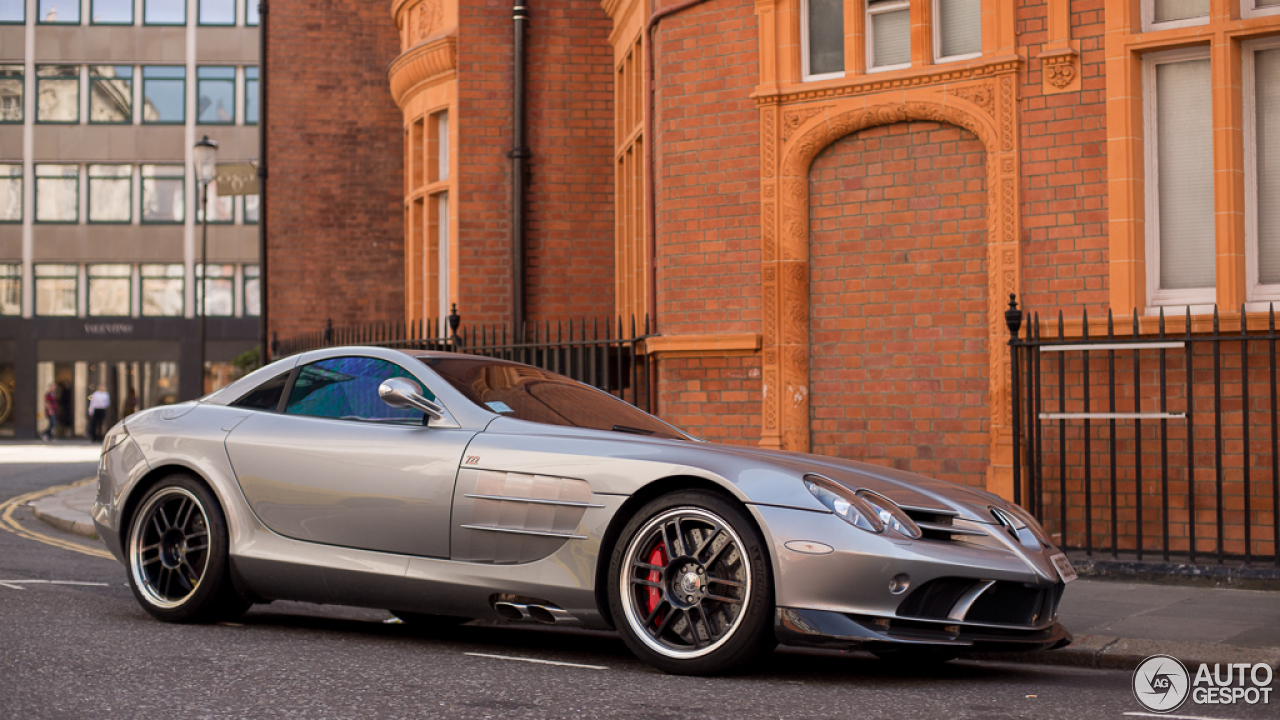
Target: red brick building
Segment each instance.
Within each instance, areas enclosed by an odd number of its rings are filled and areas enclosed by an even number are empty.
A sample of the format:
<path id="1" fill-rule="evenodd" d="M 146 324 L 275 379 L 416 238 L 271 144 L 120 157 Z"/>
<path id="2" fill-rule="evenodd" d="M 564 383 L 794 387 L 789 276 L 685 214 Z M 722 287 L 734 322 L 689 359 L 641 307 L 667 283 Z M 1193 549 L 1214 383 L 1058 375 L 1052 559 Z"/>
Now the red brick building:
<path id="1" fill-rule="evenodd" d="M 711 440 L 838 455 L 930 474 L 1012 494 L 1012 454 L 1008 338 L 1003 316 L 1010 292 L 1046 317 L 1137 313 L 1141 332 L 1154 331 L 1159 310 L 1202 329 L 1217 303 L 1225 326 L 1259 328 L 1267 302 L 1280 298 L 1280 217 L 1266 200 L 1280 184 L 1280 79 L 1280 4 L 1266 0 L 1125 0 L 733 0 L 671 3 L 634 0 L 551 0 L 528 6 L 524 65 L 525 183 L 514 183 L 513 7 L 467 0 L 395 0 L 390 6 L 345 17 L 351 75 L 362 78 L 344 114 L 377 107 L 354 152 L 368 154 L 362 213 L 378 208 L 378 237 L 388 231 L 390 183 L 403 183 L 395 200 L 403 219 L 381 256 L 403 241 L 404 289 L 363 287 L 359 302 L 402 306 L 406 320 L 439 317 L 455 302 L 469 323 L 649 315 L 656 331 L 646 351 L 658 360 L 658 414 Z M 364 81 L 375 58 L 387 58 L 389 91 L 381 100 Z M 388 100 L 400 107 L 400 126 L 388 128 Z M 527 212 L 518 222 L 512 205 L 521 191 Z M 517 226 L 524 232 L 523 253 L 512 250 Z M 331 65 L 340 53 L 310 47 Z"/>

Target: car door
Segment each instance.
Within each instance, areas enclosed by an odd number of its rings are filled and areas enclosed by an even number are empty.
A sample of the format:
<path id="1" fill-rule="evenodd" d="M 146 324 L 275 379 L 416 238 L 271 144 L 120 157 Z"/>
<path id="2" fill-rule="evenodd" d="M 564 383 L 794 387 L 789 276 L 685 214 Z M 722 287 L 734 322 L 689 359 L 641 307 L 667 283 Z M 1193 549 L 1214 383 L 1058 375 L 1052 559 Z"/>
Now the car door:
<path id="1" fill-rule="evenodd" d="M 296 368 L 289 390 L 276 412 L 256 413 L 235 427 L 225 440 L 228 455 L 249 505 L 267 527 L 284 536 L 315 543 L 418 556 L 449 557 L 450 504 L 462 452 L 476 432 L 460 428 L 449 418 L 427 424 L 421 411 L 388 407 L 376 393 L 381 382 L 394 376 L 412 379 L 429 399 L 436 399 L 422 380 L 392 361 L 373 357 L 348 356 L 322 359 Z"/>

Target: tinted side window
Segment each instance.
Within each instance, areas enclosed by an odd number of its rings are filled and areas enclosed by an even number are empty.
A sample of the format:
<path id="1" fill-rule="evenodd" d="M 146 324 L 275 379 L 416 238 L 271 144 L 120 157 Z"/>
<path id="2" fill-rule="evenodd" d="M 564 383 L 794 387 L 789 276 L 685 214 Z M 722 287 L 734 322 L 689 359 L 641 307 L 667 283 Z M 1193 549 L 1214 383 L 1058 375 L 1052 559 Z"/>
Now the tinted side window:
<path id="1" fill-rule="evenodd" d="M 286 414 L 397 424 L 424 425 L 425 415 L 419 410 L 391 408 L 377 395 L 377 388 L 384 380 L 395 377 L 402 377 L 410 380 L 420 387 L 420 383 L 399 365 L 379 359 L 360 357 L 345 357 L 323 360 L 307 365 L 302 368 L 294 384 L 285 410 Z M 432 400 L 436 399 L 433 394 L 424 390 L 424 396 Z"/>
<path id="2" fill-rule="evenodd" d="M 263 383 L 232 404 L 234 406 L 273 411 L 278 408 L 281 397 L 291 371 L 285 372 Z"/>

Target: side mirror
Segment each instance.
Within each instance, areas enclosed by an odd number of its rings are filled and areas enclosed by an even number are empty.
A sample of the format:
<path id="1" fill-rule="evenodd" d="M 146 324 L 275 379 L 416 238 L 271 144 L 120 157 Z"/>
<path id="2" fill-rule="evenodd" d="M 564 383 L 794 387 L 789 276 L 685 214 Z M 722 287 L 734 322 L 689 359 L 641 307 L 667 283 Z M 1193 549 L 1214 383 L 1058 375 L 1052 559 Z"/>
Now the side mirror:
<path id="1" fill-rule="evenodd" d="M 423 412 L 434 420 L 439 420 L 443 418 L 444 412 L 442 407 L 424 397 L 419 386 L 414 382 L 401 376 L 384 380 L 378 387 L 378 395 L 388 406 L 399 409 L 413 408 Z"/>

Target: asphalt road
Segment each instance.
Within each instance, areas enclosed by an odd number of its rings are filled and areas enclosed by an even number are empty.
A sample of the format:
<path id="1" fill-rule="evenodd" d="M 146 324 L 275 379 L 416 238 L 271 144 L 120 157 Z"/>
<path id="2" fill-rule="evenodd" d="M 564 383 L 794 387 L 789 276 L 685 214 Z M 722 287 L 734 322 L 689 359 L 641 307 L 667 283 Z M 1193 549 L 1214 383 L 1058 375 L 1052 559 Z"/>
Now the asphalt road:
<path id="1" fill-rule="evenodd" d="M 12 514 L 15 526 L 0 532 L 0 718 L 628 718 L 688 720 L 707 718 L 982 718 L 1128 718 L 1142 710 L 1130 693 L 1130 673 L 959 660 L 937 668 L 892 669 L 864 654 L 777 652 L 751 675 L 712 679 L 665 676 L 636 661 L 612 634 L 475 624 L 443 632 L 384 622 L 390 615 L 381 611 L 282 602 L 256 607 L 238 622 L 211 626 L 170 626 L 151 619 L 132 599 L 121 564 L 68 549 L 66 543 L 94 546 L 42 524 L 21 507 Z M 94 464 L 16 464 L 0 462 L 0 501 L 93 475 Z M 1248 708 L 1185 707 L 1178 717 L 1275 718 L 1275 704 Z"/>

